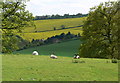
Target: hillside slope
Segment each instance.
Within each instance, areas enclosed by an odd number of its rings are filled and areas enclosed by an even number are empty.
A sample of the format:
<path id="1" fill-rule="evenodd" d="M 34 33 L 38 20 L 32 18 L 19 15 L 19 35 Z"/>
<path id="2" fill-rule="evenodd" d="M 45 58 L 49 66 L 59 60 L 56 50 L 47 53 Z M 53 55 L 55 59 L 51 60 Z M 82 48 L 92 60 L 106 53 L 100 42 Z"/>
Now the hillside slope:
<path id="1" fill-rule="evenodd" d="M 73 57 L 75 53 L 79 53 L 78 52 L 81 42 L 80 40 L 71 40 L 73 41 L 61 42 L 63 43 L 58 43 L 47 45 L 40 46 L 26 49 L 25 50 L 17 51 L 14 53 L 27 54 L 32 54 L 33 51 L 36 50 L 38 51 L 40 55 L 51 55 L 49 54 L 54 53 L 58 56 L 66 56 Z"/>
<path id="2" fill-rule="evenodd" d="M 77 35 L 79 32 L 82 36 L 82 31 L 83 33 L 82 28 L 83 27 L 79 27 L 75 28 L 65 29 L 59 30 L 49 31 L 43 32 L 29 33 L 21 33 L 23 34 L 19 33 L 17 34 L 20 35 L 22 38 L 27 40 L 30 41 L 33 39 L 48 39 L 46 38 L 51 37 L 56 35 L 60 35 L 62 33 L 66 33 L 71 32 L 73 34 Z"/>
<path id="3" fill-rule="evenodd" d="M 80 33 L 82 36 L 82 27 L 84 20 L 85 22 L 86 17 L 82 17 L 80 18 L 74 18 L 60 19 L 56 19 L 40 20 L 36 20 L 35 22 L 36 28 L 34 27 L 26 27 L 23 31 L 23 33 L 16 33 L 19 35 L 24 39 L 30 41 L 33 39 L 48 39 L 46 38 L 51 37 L 56 35 L 60 35 L 62 33 L 66 33 L 71 32 L 72 34 L 76 34 Z M 64 28 L 66 29 L 64 29 L 60 26 L 64 25 Z M 55 27 L 55 31 L 54 29 Z"/>
<path id="4" fill-rule="evenodd" d="M 87 17 L 82 17 L 80 18 L 74 18 L 60 19 L 54 19 L 42 20 L 38 20 L 34 21 L 35 26 L 36 24 L 36 28 L 34 27 L 27 27 L 22 31 L 25 32 L 30 32 L 41 31 L 50 30 L 54 30 L 54 26 L 56 29 L 61 29 L 62 28 L 61 25 L 64 25 L 66 27 L 64 28 L 73 27 L 79 26 L 84 24 L 83 23 L 86 18 Z"/>

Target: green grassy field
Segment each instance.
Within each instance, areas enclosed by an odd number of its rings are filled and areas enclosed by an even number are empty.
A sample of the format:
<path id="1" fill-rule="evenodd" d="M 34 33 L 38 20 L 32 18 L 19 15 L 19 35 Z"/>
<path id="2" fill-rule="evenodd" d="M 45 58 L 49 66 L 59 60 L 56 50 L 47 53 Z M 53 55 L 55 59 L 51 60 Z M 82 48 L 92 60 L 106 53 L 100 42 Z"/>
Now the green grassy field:
<path id="1" fill-rule="evenodd" d="M 68 57 L 58 56 L 58 59 L 52 59 L 48 57 L 50 56 L 45 56 L 41 55 L 37 56 L 33 55 L 3 55 L 2 58 L 2 78 L 3 81 L 117 81 L 118 79 L 118 64 L 112 63 L 108 63 L 106 62 L 111 60 L 109 59 L 101 59 L 83 58 L 79 59 L 79 61 L 85 61 L 85 63 L 72 63 L 72 57 Z"/>
<path id="2" fill-rule="evenodd" d="M 69 56 L 70 57 L 75 55 L 73 54 L 80 52 L 78 51 L 80 46 L 81 42 L 80 40 L 73 40 L 71 41 L 70 41 L 58 43 L 47 45 L 40 46 L 26 49 L 24 50 L 14 52 L 14 53 L 25 54 L 32 54 L 33 51 L 36 50 L 42 55 L 48 55 L 52 53 L 54 53 L 58 55 L 59 56 Z"/>

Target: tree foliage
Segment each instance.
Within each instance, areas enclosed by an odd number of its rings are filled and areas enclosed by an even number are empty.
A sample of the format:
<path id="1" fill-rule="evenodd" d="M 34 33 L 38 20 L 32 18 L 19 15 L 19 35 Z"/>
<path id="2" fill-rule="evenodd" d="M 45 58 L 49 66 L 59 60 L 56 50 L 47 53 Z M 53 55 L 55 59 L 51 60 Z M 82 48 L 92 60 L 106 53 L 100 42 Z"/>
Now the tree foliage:
<path id="1" fill-rule="evenodd" d="M 88 17 L 84 24 L 83 31 L 83 36 L 82 38 L 84 42 L 85 43 L 81 44 L 80 49 L 80 55 L 84 57 L 88 57 L 103 58 L 119 58 L 118 53 L 119 48 L 118 50 L 119 45 L 118 47 L 119 42 L 118 42 L 120 30 L 120 2 L 104 2 L 106 3 L 102 3 L 98 6 L 91 8 L 90 12 L 89 13 Z"/>
<path id="2" fill-rule="evenodd" d="M 47 15 L 39 16 L 35 16 L 34 20 L 39 20 L 52 19 L 59 19 L 72 18 L 76 18 L 85 17 L 89 14 L 85 14 L 79 13 L 78 14 L 68 15 L 70 14 L 58 15 L 60 14 L 52 15 Z"/>
<path id="3" fill-rule="evenodd" d="M 2 28 L 1 26 L 2 34 L 2 41 L 3 39 L 2 44 L 2 52 L 5 53 L 9 53 L 17 49 L 18 49 L 17 44 L 17 42 L 19 42 L 16 36 L 15 35 L 16 32 L 21 32 L 22 28 L 23 30 L 25 26 L 31 25 L 33 24 L 29 22 L 32 22 L 33 17 L 31 13 L 28 12 L 30 11 L 25 10 L 25 6 L 27 5 L 24 4 L 24 0 L 16 0 L 12 1 L 8 0 L 3 2 L 2 3 Z"/>

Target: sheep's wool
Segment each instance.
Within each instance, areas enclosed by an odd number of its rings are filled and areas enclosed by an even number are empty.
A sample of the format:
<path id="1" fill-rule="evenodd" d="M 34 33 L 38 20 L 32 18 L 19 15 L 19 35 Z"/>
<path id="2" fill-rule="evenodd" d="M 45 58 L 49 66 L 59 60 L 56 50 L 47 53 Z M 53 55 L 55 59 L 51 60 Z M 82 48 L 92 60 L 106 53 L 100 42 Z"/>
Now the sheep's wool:
<path id="1" fill-rule="evenodd" d="M 75 57 L 78 59 L 79 57 L 80 56 Z"/>
<path id="2" fill-rule="evenodd" d="M 37 51 L 35 51 L 31 54 L 35 55 L 39 55 Z"/>
<path id="3" fill-rule="evenodd" d="M 57 56 L 56 56 L 52 54 L 51 55 L 50 57 L 52 58 L 56 58 L 57 60 Z"/>

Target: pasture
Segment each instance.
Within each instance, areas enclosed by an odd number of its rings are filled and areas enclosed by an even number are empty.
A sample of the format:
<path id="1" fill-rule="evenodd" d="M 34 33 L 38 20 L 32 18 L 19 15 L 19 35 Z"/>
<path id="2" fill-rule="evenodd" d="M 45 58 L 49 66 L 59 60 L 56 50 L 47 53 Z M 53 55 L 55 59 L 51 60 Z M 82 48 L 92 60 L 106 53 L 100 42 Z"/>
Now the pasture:
<path id="1" fill-rule="evenodd" d="M 33 51 L 36 50 L 38 51 L 40 55 L 48 55 L 52 53 L 54 53 L 59 56 L 66 56 L 71 57 L 72 56 L 77 52 L 78 54 L 80 45 L 82 42 L 79 40 L 72 40 L 70 41 L 69 41 L 58 43 L 46 45 L 40 46 L 35 47 L 26 49 L 24 50 L 14 52 L 16 55 L 16 53 L 19 54 L 19 53 L 22 54 L 32 54 Z"/>
<path id="2" fill-rule="evenodd" d="M 72 57 L 68 57 L 58 56 L 58 59 L 54 59 L 48 58 L 51 56 L 35 55 L 14 55 L 8 54 L 10 55 L 2 55 L 2 72 L 3 76 L 2 77 L 3 81 L 117 81 L 118 79 L 118 64 L 114 63 L 107 63 L 107 61 L 110 62 L 110 59 L 102 59 L 86 58 L 82 58 L 78 60 L 81 61 L 85 61 L 85 63 L 72 63 Z"/>

